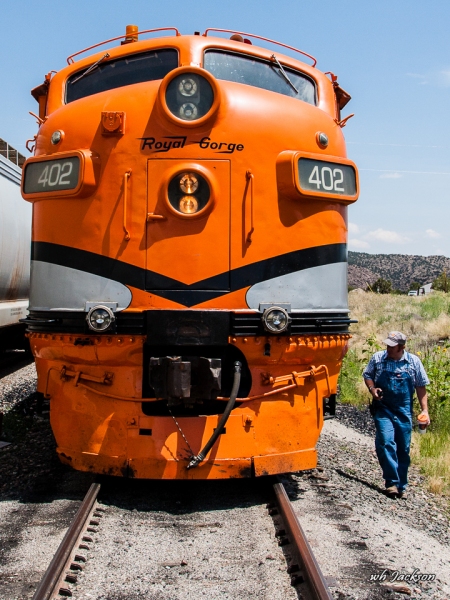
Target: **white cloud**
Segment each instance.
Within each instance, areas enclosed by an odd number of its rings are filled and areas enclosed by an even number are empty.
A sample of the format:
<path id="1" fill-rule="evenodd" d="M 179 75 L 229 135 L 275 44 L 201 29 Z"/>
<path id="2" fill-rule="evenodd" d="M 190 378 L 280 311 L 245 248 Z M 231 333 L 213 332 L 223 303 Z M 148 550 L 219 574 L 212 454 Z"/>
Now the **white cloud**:
<path id="1" fill-rule="evenodd" d="M 401 174 L 397 172 L 388 172 L 380 175 L 380 178 L 383 179 L 397 179 L 402 177 L 402 174 Z"/>
<path id="2" fill-rule="evenodd" d="M 435 239 L 440 238 L 442 237 L 440 233 L 437 232 L 432 229 L 427 229 L 426 232 L 427 237 Z"/>
<path id="3" fill-rule="evenodd" d="M 349 222 L 348 225 L 348 232 L 354 234 L 358 234 L 360 231 L 359 227 L 357 224 Z"/>
<path id="4" fill-rule="evenodd" d="M 422 74 L 412 73 L 407 73 L 407 76 L 413 78 L 417 79 L 421 85 L 426 85 L 429 83 L 427 78 L 428 77 Z"/>
<path id="5" fill-rule="evenodd" d="M 443 70 L 438 73 L 438 82 L 441 86 L 448 87 L 450 86 L 450 70 L 446 69 L 448 70 Z"/>
<path id="6" fill-rule="evenodd" d="M 450 87 L 450 69 L 442 69 L 440 70 L 433 70 L 425 74 L 407 73 L 407 76 L 416 79 L 420 85 L 430 85 L 436 87 L 443 87 L 447 88 Z"/>
<path id="7" fill-rule="evenodd" d="M 356 250 L 362 249 L 366 249 L 370 248 L 370 244 L 367 242 L 362 240 L 356 239 L 350 239 L 349 238 L 348 243 L 350 249 L 358 249 Z"/>
<path id="8" fill-rule="evenodd" d="M 381 241 L 387 243 L 398 244 L 402 244 L 410 241 L 409 238 L 396 232 L 382 229 L 378 227 L 378 229 L 367 234 L 367 238 L 376 240 Z"/>

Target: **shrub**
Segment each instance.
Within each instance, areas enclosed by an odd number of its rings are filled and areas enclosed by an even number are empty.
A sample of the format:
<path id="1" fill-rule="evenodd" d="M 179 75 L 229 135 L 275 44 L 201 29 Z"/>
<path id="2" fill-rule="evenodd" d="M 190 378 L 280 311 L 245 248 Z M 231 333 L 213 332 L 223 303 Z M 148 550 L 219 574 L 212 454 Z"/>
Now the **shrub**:
<path id="1" fill-rule="evenodd" d="M 388 280 L 382 279 L 384 278 L 378 278 L 373 284 L 368 286 L 367 291 L 369 291 L 381 294 L 390 294 L 392 291 L 392 282 Z"/>

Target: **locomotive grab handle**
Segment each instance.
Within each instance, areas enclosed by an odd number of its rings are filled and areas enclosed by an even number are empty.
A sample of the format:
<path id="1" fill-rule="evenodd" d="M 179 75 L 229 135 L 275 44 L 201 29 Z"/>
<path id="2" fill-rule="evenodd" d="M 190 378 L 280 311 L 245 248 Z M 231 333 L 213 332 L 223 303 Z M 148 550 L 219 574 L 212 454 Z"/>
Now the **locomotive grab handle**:
<path id="1" fill-rule="evenodd" d="M 45 398 L 50 398 L 48 390 L 50 381 L 49 380 L 51 371 L 56 371 L 60 374 L 60 379 L 65 380 L 68 378 L 74 378 L 74 382 L 75 386 L 80 385 L 83 387 L 87 387 L 93 391 L 97 391 L 87 386 L 83 386 L 83 384 L 79 383 L 79 380 L 84 380 L 106 385 L 112 385 L 114 374 L 106 371 L 105 374 L 100 377 L 87 374 L 80 371 L 75 371 L 64 366 L 62 368 L 54 367 L 50 367 L 47 373 L 46 383 L 44 395 Z"/>
<path id="2" fill-rule="evenodd" d="M 163 215 L 161 215 L 153 213 L 147 213 L 147 215 L 146 219 L 148 223 L 153 221 L 157 221 L 168 220 L 166 219 L 168 218 Z"/>
<path id="3" fill-rule="evenodd" d="M 252 243 L 252 235 L 254 231 L 253 213 L 253 209 L 254 201 L 253 196 L 254 192 L 253 188 L 254 184 L 254 177 L 253 173 L 249 170 L 247 170 L 246 173 L 247 184 L 246 185 L 246 195 L 247 197 L 248 188 L 250 188 L 250 230 L 246 236 L 246 241 L 247 245 Z M 246 228 L 246 223 L 245 226 Z"/>
<path id="4" fill-rule="evenodd" d="M 37 135 L 36 135 L 31 139 L 29 139 L 27 140 L 25 145 L 27 149 L 30 153 L 33 153 L 35 149 Z"/>
<path id="5" fill-rule="evenodd" d="M 356 115 L 353 113 L 341 120 L 335 119 L 335 121 L 339 127 L 343 128 L 347 124 L 348 120 L 352 118 L 352 117 Z"/>
<path id="6" fill-rule="evenodd" d="M 125 235 L 124 237 L 125 241 L 129 241 L 131 236 L 127 228 L 127 211 L 128 189 L 128 182 L 131 175 L 131 170 L 125 171 L 123 182 L 123 228 Z"/>

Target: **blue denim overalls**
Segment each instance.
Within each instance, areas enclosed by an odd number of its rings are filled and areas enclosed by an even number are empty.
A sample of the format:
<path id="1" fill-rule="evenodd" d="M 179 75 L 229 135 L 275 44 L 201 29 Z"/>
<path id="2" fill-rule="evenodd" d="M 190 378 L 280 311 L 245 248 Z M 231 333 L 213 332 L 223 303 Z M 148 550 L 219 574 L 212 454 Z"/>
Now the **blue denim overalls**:
<path id="1" fill-rule="evenodd" d="M 374 416 L 376 429 L 375 448 L 387 487 L 394 485 L 398 487 L 399 491 L 403 491 L 407 484 L 407 474 L 410 461 L 409 455 L 412 429 L 412 408 L 414 389 L 413 379 L 407 370 L 407 365 L 401 365 L 393 372 L 383 371 L 377 379 L 374 384 L 383 390 L 383 397 L 381 401 L 376 401 L 377 410 Z"/>

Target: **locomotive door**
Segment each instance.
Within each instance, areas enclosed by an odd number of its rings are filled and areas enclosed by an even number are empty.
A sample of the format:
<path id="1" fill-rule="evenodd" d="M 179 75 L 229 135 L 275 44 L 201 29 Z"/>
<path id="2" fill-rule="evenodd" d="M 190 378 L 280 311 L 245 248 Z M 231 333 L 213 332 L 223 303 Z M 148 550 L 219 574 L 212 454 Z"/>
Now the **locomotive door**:
<path id="1" fill-rule="evenodd" d="M 194 306 L 230 291 L 230 160 L 203 160 L 149 159 L 148 164 L 147 197 L 146 290 L 185 306 Z"/>

